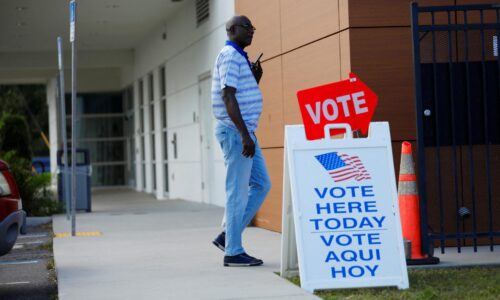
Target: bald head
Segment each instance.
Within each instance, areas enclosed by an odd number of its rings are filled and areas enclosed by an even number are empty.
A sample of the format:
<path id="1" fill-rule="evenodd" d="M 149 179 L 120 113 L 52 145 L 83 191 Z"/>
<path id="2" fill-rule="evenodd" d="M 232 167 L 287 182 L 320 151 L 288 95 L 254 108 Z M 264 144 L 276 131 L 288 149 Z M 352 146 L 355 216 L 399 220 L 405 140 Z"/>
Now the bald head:
<path id="1" fill-rule="evenodd" d="M 241 16 L 236 15 L 238 16 L 234 16 L 226 22 L 226 31 L 228 31 L 228 32 L 236 25 L 241 25 L 249 23 L 251 24 L 250 20 L 245 16 L 241 15 Z"/>
<path id="2" fill-rule="evenodd" d="M 251 22 L 249 18 L 245 16 L 234 16 L 226 22 L 226 30 L 228 38 L 232 41 L 238 44 L 242 49 L 251 44 L 253 36 L 255 29 Z"/>

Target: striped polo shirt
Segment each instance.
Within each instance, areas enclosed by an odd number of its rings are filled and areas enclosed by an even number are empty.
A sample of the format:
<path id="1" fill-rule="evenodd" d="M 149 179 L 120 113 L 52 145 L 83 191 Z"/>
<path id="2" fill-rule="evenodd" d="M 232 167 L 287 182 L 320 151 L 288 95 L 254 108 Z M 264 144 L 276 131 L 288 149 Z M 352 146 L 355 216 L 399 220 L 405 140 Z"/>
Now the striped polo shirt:
<path id="1" fill-rule="evenodd" d="M 262 95 L 257 83 L 250 68 L 247 58 L 238 52 L 233 46 L 226 44 L 219 53 L 215 62 L 212 80 L 212 107 L 215 118 L 224 125 L 236 129 L 236 127 L 228 115 L 226 109 L 222 96 L 222 90 L 228 86 L 236 89 L 236 98 L 243 119 L 249 132 L 256 131 L 259 118 L 262 111 Z"/>

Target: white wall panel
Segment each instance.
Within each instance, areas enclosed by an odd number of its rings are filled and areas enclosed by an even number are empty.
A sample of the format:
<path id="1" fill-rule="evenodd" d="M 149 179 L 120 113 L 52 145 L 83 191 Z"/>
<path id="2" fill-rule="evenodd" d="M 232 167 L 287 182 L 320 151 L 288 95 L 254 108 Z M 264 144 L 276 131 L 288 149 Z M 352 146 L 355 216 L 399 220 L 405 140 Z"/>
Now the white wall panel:
<path id="1" fill-rule="evenodd" d="M 226 22 L 234 13 L 234 0 L 214 0 L 210 1 L 210 18 L 199 26 L 196 25 L 195 6 L 195 0 L 186 1 L 186 2 L 174 15 L 174 17 L 164 22 L 151 32 L 151 34 L 140 41 L 136 49 L 135 69 L 134 73 L 136 79 L 144 75 L 163 61 L 166 61 L 190 48 L 199 41 L 208 36 L 214 36 L 217 30 L 224 27 Z M 166 40 L 162 38 L 165 31 L 167 35 Z M 204 54 L 208 56 L 207 49 L 199 55 Z M 225 37 L 225 29 L 223 34 Z"/>
<path id="2" fill-rule="evenodd" d="M 190 201 L 200 202 L 202 201 L 201 182 L 201 166 L 199 162 L 173 162 L 169 164 L 170 174 L 170 180 L 171 184 L 170 191 L 170 198 L 175 199 L 182 199 Z"/>
<path id="3" fill-rule="evenodd" d="M 200 132 L 198 124 L 192 124 L 175 128 L 169 131 L 168 137 L 169 141 L 169 171 L 170 185 L 169 198 L 178 198 L 186 200 L 202 202 L 201 179 L 201 157 L 199 141 Z M 172 144 L 174 133 L 177 137 L 177 157 L 174 156 L 174 145 Z"/>
<path id="4" fill-rule="evenodd" d="M 178 55 L 168 60 L 166 65 L 167 67 L 167 95 L 175 93 L 193 84 L 197 83 L 197 69 L 199 69 L 197 54 L 194 46 L 187 49 Z M 200 53 L 199 55 L 204 55 Z"/>
<path id="5" fill-rule="evenodd" d="M 163 179 L 165 175 L 163 164 L 164 156 L 163 148 L 162 119 L 161 104 L 160 85 L 161 87 L 160 78 L 160 69 L 156 68 L 153 73 L 154 87 L 154 110 L 155 118 L 154 116 L 155 126 L 155 137 L 156 169 L 156 197 L 161 200 L 165 199 L 164 194 L 165 187 Z"/>
<path id="6" fill-rule="evenodd" d="M 139 113 L 140 115 L 140 108 L 139 83 L 137 80 L 134 84 L 134 124 L 135 146 L 135 153 L 132 155 L 135 155 L 135 161 L 136 165 L 135 167 L 136 173 L 135 171 L 136 183 L 136 190 L 140 191 L 144 190 L 143 184 L 144 180 L 142 170 L 142 157 L 141 155 L 144 150 L 143 148 L 142 150 L 141 135 L 140 136 L 141 129 Z"/>
<path id="7" fill-rule="evenodd" d="M 200 132 L 198 124 L 191 124 L 193 125 L 184 126 L 175 128 L 169 131 L 168 135 L 169 141 L 169 162 L 200 162 L 201 157 L 200 150 L 199 139 L 200 141 Z M 177 156 L 175 159 L 174 152 L 174 147 L 172 142 L 174 133 L 176 135 L 177 139 Z"/>
<path id="8" fill-rule="evenodd" d="M 145 154 L 145 163 L 146 165 L 145 170 L 146 174 L 145 179 L 145 191 L 150 194 L 153 190 L 153 186 L 152 165 L 151 166 L 152 156 L 151 154 L 152 146 L 150 119 L 151 118 L 150 111 L 150 100 L 148 96 L 149 92 L 149 77 L 145 76 L 143 79 L 143 95 L 142 95 L 144 102 L 144 130 L 145 144 L 143 150 Z"/>
<path id="9" fill-rule="evenodd" d="M 197 84 L 196 86 L 192 86 L 177 93 L 167 96 L 168 126 L 169 128 L 173 128 L 187 125 L 192 124 L 196 121 L 195 119 L 198 114 L 198 89 Z M 194 114 L 195 118 L 192 118 Z"/>
<path id="10" fill-rule="evenodd" d="M 184 51 L 171 58 L 167 62 L 167 93 L 171 94 L 197 83 L 198 80 L 198 76 L 212 70 L 215 59 L 218 53 L 223 46 L 226 39 L 225 25 L 222 25 L 210 35 L 200 40 Z"/>
<path id="11" fill-rule="evenodd" d="M 92 92 L 110 92 L 119 91 L 121 88 L 121 72 L 120 68 L 102 68 L 100 69 L 79 69 L 77 74 L 77 78 L 78 82 L 77 85 L 79 93 Z M 70 72 L 65 72 L 65 82 L 69 84 L 71 80 Z M 69 91 L 69 86 L 67 86 L 67 87 Z"/>
<path id="12" fill-rule="evenodd" d="M 217 159 L 214 163 L 214 174 L 218 174 L 214 181 L 215 183 L 213 188 L 215 197 L 211 200 L 211 204 L 223 207 L 225 207 L 226 198 L 225 189 L 225 178 L 226 170 L 223 161 L 217 161 Z"/>
<path id="13" fill-rule="evenodd" d="M 121 89 L 125 89 L 129 86 L 134 82 L 134 68 L 133 64 L 131 64 L 121 68 Z"/>
<path id="14" fill-rule="evenodd" d="M 123 81 L 136 80 L 143 77 L 163 64 L 166 66 L 167 96 L 167 112 L 169 167 L 169 198 L 177 198 L 194 201 L 202 201 L 201 179 L 201 158 L 198 81 L 200 75 L 212 70 L 214 61 L 219 51 L 223 46 L 226 39 L 225 24 L 228 19 L 234 15 L 234 0 L 210 0 L 210 20 L 196 27 L 195 12 L 195 0 L 189 0 L 168 20 L 161 24 L 146 37 L 140 41 L 134 51 L 134 65 L 132 76 L 129 70 L 122 70 Z M 214 199 L 210 202 L 216 205 L 224 206 L 225 202 L 224 182 L 225 174 L 225 169 L 219 145 L 215 144 L 213 177 L 217 179 L 213 187 L 215 194 Z M 174 151 L 172 141 L 174 132 L 177 137 L 177 158 L 174 158 Z M 166 39 L 161 38 L 164 32 L 168 33 Z M 127 86 L 130 82 L 122 82 L 122 86 Z"/>
<path id="15" fill-rule="evenodd" d="M 220 145 L 214 136 L 214 143 L 213 147 L 214 151 L 214 168 L 213 173 L 215 177 L 213 190 L 214 198 L 210 203 L 218 206 L 225 207 L 226 194 L 225 193 L 225 185 L 226 169 L 224 163 L 223 153 L 221 149 Z M 215 124 L 214 122 L 213 128 L 215 128 Z"/>

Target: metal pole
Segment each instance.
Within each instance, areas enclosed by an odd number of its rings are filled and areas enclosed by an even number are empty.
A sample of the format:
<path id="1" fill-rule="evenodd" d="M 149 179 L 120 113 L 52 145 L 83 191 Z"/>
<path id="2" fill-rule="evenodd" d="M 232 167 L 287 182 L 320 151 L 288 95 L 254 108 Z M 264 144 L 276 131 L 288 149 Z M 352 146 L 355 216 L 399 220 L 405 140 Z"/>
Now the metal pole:
<path id="1" fill-rule="evenodd" d="M 64 77 L 64 71 L 62 51 L 62 41 L 61 37 L 57 37 L 58 55 L 59 77 L 59 92 L 60 104 L 61 126 L 61 131 L 63 142 L 63 150 L 62 161 L 63 165 L 62 174 L 62 183 L 64 194 L 63 196 L 65 200 L 66 206 L 66 216 L 68 221 L 70 218 L 70 197 L 69 184 L 70 180 L 69 176 L 68 159 L 67 139 L 66 120 L 65 94 Z"/>
<path id="2" fill-rule="evenodd" d="M 70 37 L 72 56 L 72 94 L 71 98 L 72 102 L 72 134 L 71 157 L 72 168 L 71 171 L 71 187 L 72 191 L 71 200 L 71 213 L 72 217 L 71 224 L 71 230 L 72 236 L 76 236 L 76 159 L 76 120 L 77 116 L 76 101 L 76 82 L 77 84 L 76 71 L 77 62 L 76 51 L 75 39 L 76 31 L 76 0 L 70 0 Z"/>
<path id="3" fill-rule="evenodd" d="M 422 252 L 425 254 L 429 254 L 429 243 L 427 217 L 427 205 L 425 156 L 424 141 L 423 118 L 423 106 L 422 101 L 421 78 L 420 52 L 419 19 L 419 8 L 417 2 L 412 2 L 411 7 L 412 25 L 411 25 L 413 40 L 413 52 L 414 78 L 416 102 L 417 143 L 418 149 L 418 192 L 420 200 L 421 237 L 422 247 Z"/>

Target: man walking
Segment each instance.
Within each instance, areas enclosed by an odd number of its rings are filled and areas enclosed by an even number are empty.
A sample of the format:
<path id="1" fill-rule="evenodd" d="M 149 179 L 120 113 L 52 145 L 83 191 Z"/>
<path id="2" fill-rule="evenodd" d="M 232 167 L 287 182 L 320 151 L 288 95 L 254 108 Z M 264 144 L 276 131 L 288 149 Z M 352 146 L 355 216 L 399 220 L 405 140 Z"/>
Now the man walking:
<path id="1" fill-rule="evenodd" d="M 212 86 L 212 104 L 214 116 L 217 120 L 215 134 L 224 154 L 226 169 L 226 193 L 225 230 L 213 242 L 216 246 L 225 251 L 224 266 L 253 266 L 262 265 L 263 261 L 247 254 L 242 245 L 242 232 L 255 215 L 269 191 L 271 185 L 264 159 L 256 138 L 255 132 L 262 109 L 262 95 L 258 85 L 263 73 L 260 62 L 250 63 L 247 53 L 242 50 L 251 44 L 255 29 L 249 19 L 244 16 L 235 16 L 226 23 L 226 29 L 228 40 L 217 57 L 214 68 Z"/>

